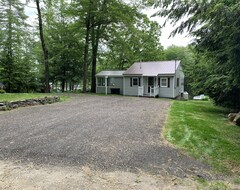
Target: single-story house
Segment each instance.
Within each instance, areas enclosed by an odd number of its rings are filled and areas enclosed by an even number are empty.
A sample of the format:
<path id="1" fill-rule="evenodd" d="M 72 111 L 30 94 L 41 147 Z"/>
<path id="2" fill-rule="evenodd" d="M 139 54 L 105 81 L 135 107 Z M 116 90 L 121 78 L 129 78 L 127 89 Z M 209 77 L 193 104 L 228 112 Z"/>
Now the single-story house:
<path id="1" fill-rule="evenodd" d="M 143 62 L 137 62 L 133 64 L 130 68 L 125 71 L 102 71 L 96 75 L 97 84 L 96 87 L 96 93 L 115 94 L 120 94 L 128 96 L 137 96 L 158 97 L 175 98 L 181 95 L 184 91 L 184 75 L 181 64 L 181 61 L 177 60 L 170 61 L 165 61 Z"/>

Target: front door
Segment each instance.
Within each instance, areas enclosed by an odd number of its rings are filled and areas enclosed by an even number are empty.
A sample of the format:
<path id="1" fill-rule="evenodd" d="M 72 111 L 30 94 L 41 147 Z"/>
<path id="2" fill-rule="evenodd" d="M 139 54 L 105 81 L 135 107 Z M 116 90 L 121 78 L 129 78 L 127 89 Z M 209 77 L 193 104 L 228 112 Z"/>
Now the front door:
<path id="1" fill-rule="evenodd" d="M 148 93 L 150 93 L 150 88 L 153 88 L 154 86 L 154 77 L 148 77 Z"/>

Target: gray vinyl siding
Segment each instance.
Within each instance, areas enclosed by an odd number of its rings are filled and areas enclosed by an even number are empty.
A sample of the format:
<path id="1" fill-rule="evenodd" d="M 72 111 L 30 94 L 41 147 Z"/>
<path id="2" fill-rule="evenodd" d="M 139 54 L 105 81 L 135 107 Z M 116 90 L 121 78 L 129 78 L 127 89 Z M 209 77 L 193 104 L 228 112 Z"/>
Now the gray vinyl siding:
<path id="1" fill-rule="evenodd" d="M 123 78 L 121 77 L 115 77 L 114 80 L 114 86 L 111 87 L 114 88 L 120 88 L 120 94 L 123 94 Z"/>
<path id="2" fill-rule="evenodd" d="M 96 93 L 101 94 L 105 93 L 105 87 L 103 86 L 97 86 L 96 89 Z"/>
<path id="3" fill-rule="evenodd" d="M 170 98 L 175 98 L 173 95 L 173 91 L 174 87 L 173 84 L 174 86 L 173 81 L 174 77 L 164 76 L 160 76 L 160 80 L 161 82 L 161 78 L 170 78 L 170 85 L 169 89 L 168 87 L 161 87 L 161 83 L 160 86 L 159 93 L 159 97 Z"/>
<path id="4" fill-rule="evenodd" d="M 178 66 L 180 67 L 178 67 L 176 72 L 175 87 L 176 87 L 175 90 L 175 97 L 180 96 L 183 91 L 184 93 L 184 76 L 181 65 Z M 179 78 L 179 86 L 177 86 L 177 78 Z"/>
<path id="5" fill-rule="evenodd" d="M 132 86 L 130 85 L 130 81 L 131 77 L 124 77 L 124 84 L 125 90 L 124 95 L 129 96 L 138 96 L 138 86 Z M 142 85 L 142 80 L 141 83 Z"/>
<path id="6" fill-rule="evenodd" d="M 123 94 L 123 78 L 121 77 L 110 77 L 108 78 L 112 78 L 113 85 L 112 83 L 111 85 L 113 86 L 108 86 L 107 89 L 107 93 L 110 94 L 111 94 L 111 88 L 120 88 L 120 94 Z M 105 86 L 97 86 L 96 89 L 96 93 L 100 94 L 104 94 L 105 92 Z"/>

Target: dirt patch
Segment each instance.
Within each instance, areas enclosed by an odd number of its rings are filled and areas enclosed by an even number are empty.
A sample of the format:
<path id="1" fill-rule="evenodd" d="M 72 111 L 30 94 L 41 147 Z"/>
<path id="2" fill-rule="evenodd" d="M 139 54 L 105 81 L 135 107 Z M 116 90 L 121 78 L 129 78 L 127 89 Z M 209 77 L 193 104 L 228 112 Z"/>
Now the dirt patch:
<path id="1" fill-rule="evenodd" d="M 108 190 L 113 189 L 139 189 L 146 190 L 150 189 L 153 190 L 157 189 L 170 190 L 178 189 L 179 190 L 183 189 L 186 190 L 196 189 L 199 184 L 195 182 L 190 179 L 183 180 L 178 178 L 169 176 L 151 175 L 145 173 L 140 171 L 138 173 L 124 172 L 119 171 L 111 172 L 106 172 L 96 171 L 92 170 L 90 166 L 76 167 L 66 167 L 42 166 L 44 167 L 37 166 L 32 163 L 28 164 L 29 165 L 13 163 L 8 161 L 0 161 L 0 189 L 6 189 L 10 190 L 17 189 L 35 190 L 44 189 L 58 190 L 75 189 L 87 190 L 88 189 L 104 189 Z"/>

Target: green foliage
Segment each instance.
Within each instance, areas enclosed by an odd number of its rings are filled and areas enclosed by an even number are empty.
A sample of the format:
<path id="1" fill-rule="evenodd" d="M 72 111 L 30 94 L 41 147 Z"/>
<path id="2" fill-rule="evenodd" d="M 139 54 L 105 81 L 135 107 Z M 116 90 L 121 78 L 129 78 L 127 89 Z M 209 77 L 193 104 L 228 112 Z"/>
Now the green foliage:
<path id="1" fill-rule="evenodd" d="M 5 94 L 7 92 L 4 90 L 0 89 L 0 94 Z"/>
<path id="2" fill-rule="evenodd" d="M 118 69 L 122 70 L 127 68 L 135 62 L 140 61 L 154 61 L 163 59 L 163 48 L 159 42 L 161 34 L 161 29 L 159 25 L 155 22 L 150 21 L 145 15 L 139 14 L 134 12 L 130 14 L 138 15 L 138 18 L 132 19 L 130 23 L 121 24 L 111 28 L 110 30 L 112 38 L 109 38 L 107 43 L 108 45 L 108 50 L 101 53 L 101 58 L 100 60 L 101 64 L 98 68 L 99 70 L 108 69 Z"/>
<path id="3" fill-rule="evenodd" d="M 195 59 L 195 55 L 191 47 L 181 47 L 172 45 L 163 51 L 163 59 L 166 60 L 181 60 L 181 64 L 182 64 L 185 77 L 184 85 L 184 90 L 188 92 L 191 96 L 192 95 L 196 92 L 193 91 L 192 84 L 191 82 L 196 78 L 193 77 L 195 77 L 192 73 L 195 68 L 193 67 L 194 65 Z"/>
<path id="4" fill-rule="evenodd" d="M 174 101 L 174 102 L 171 108 L 166 126 L 164 130 L 164 135 L 167 140 L 181 148 L 191 155 L 201 160 L 205 161 L 209 163 L 217 169 L 224 171 L 228 171 L 235 170 L 240 167 L 240 159 L 239 161 L 240 153 L 239 140 L 240 128 L 234 125 L 229 124 L 228 120 L 226 116 L 229 112 L 229 110 L 219 107 L 215 106 L 209 101 Z"/>
<path id="5" fill-rule="evenodd" d="M 162 1 L 158 1 L 155 5 L 164 9 L 158 12 L 162 16 L 167 16 L 169 20 L 175 23 L 186 16 L 188 16 L 188 18 L 181 22 L 181 23 L 172 34 L 180 33 L 187 29 L 195 38 L 196 36 L 195 43 L 199 58 L 194 65 L 198 73 L 195 72 L 197 77 L 192 84 L 196 91 L 203 91 L 209 95 L 217 104 L 240 109 L 240 66 L 239 62 L 240 56 L 240 9 L 239 10 L 240 2 L 238 1 L 212 0 L 213 1 L 179 1 L 173 4 L 171 0 L 166 0 Z"/>
<path id="6" fill-rule="evenodd" d="M 74 90 L 74 86 L 80 85 L 82 79 L 87 87 L 92 79 L 92 89 L 94 89 L 96 69 L 124 69 L 136 61 L 157 60 L 162 59 L 162 47 L 159 42 L 161 34 L 161 27 L 155 22 L 150 21 L 141 11 L 144 7 L 153 5 L 151 1 L 144 1 L 128 2 L 113 0 L 102 0 L 98 1 L 88 0 L 79 1 L 53 0 L 40 1 L 44 39 L 46 47 L 43 55 L 42 48 L 39 37 L 39 31 L 40 27 L 33 28 L 26 23 L 27 18 L 24 12 L 25 4 L 19 0 L 12 1 L 8 0 L 2 0 L 0 3 L 0 39 L 0 79 L 5 85 L 7 92 L 29 92 L 36 91 L 41 92 L 47 84 L 48 74 L 46 65 L 49 65 L 49 78 L 51 86 L 60 88 L 64 91 L 67 86 L 69 90 Z"/>
<path id="7" fill-rule="evenodd" d="M 240 185 L 240 177 L 237 177 L 233 179 L 233 183 L 236 184 Z"/>
<path id="8" fill-rule="evenodd" d="M 31 62 L 31 39 L 31 35 L 27 28 L 29 27 L 26 23 L 26 16 L 24 12 L 24 5 L 19 0 L 13 1 L 6 0 L 2 0 L 0 3 L 1 12 L 0 17 L 1 21 L 0 23 L 1 31 L 0 54 L 0 80 L 4 82 L 7 91 L 10 92 L 23 92 L 35 87 L 35 77 L 33 69 L 33 62 Z"/>

